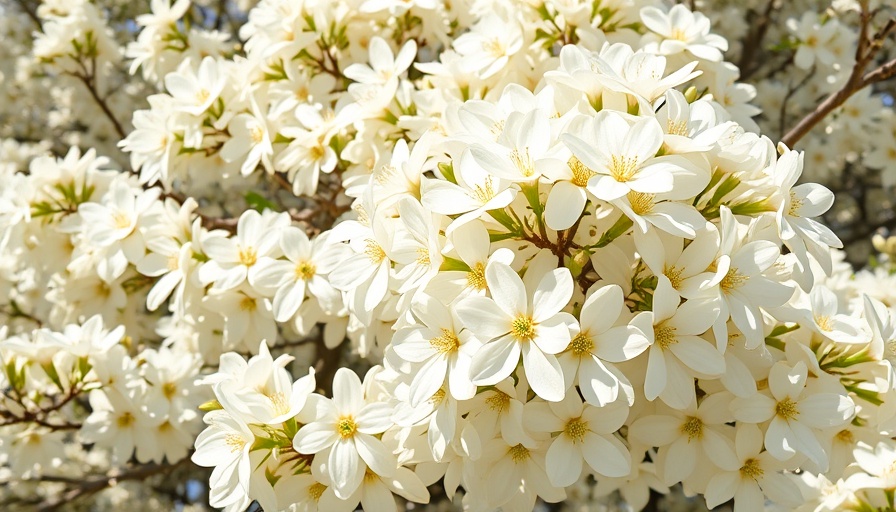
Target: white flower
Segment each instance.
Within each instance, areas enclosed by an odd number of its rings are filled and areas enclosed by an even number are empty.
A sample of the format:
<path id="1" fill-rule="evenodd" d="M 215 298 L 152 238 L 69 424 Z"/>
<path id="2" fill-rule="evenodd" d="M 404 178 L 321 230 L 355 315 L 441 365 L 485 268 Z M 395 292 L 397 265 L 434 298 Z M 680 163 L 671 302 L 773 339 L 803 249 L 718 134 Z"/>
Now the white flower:
<path id="1" fill-rule="evenodd" d="M 473 26 L 471 30 L 454 40 L 452 45 L 455 50 L 464 57 L 463 64 L 464 70 L 477 73 L 481 79 L 486 79 L 494 75 L 507 66 L 509 58 L 521 50 L 524 42 L 522 30 L 517 23 L 503 20 L 493 11 L 484 16 Z"/>
<path id="2" fill-rule="evenodd" d="M 456 312 L 467 329 L 486 343 L 473 357 L 470 374 L 475 385 L 493 385 L 507 377 L 514 371 L 522 354 L 523 366 L 532 389 L 545 400 L 558 401 L 562 399 L 567 387 L 558 361 L 555 355 L 567 347 L 570 341 L 569 324 L 574 322 L 570 314 L 561 312 L 571 297 L 573 290 L 572 276 L 567 268 L 558 268 L 544 275 L 530 298 L 520 276 L 509 266 L 497 262 L 486 268 L 486 279 L 492 298 L 468 297 L 457 305 Z"/>
<path id="3" fill-rule="evenodd" d="M 821 285 L 815 285 L 809 294 L 810 306 L 811 310 L 806 312 L 805 323 L 813 328 L 820 334 L 838 343 L 855 344 L 866 344 L 870 339 L 870 334 L 862 321 L 858 318 L 839 313 L 837 296 L 828 287 Z"/>
<path id="4" fill-rule="evenodd" d="M 246 177 L 253 172 L 260 162 L 268 173 L 274 172 L 272 160 L 274 150 L 272 144 L 272 135 L 265 116 L 260 110 L 255 97 L 250 95 L 252 114 L 244 113 L 235 115 L 228 124 L 228 131 L 231 136 L 221 148 L 220 155 L 226 162 L 235 162 L 244 157 L 241 167 L 241 174 Z"/>
<path id="5" fill-rule="evenodd" d="M 273 299 L 273 311 L 275 319 L 279 322 L 287 321 L 294 316 L 302 304 L 306 296 L 316 297 L 326 311 L 331 311 L 341 299 L 339 292 L 335 290 L 325 277 L 335 268 L 343 257 L 346 247 L 342 244 L 331 244 L 326 233 L 311 241 L 301 229 L 291 226 L 281 230 L 279 243 L 286 260 L 264 257 L 257 264 L 255 283 L 259 288 L 276 290 Z"/>
<path id="6" fill-rule="evenodd" d="M 360 380 L 354 372 L 346 368 L 340 368 L 333 379 L 333 399 L 314 395 L 310 396 L 306 410 L 299 419 L 305 423 L 292 441 L 297 452 L 307 454 L 315 454 L 326 451 L 328 473 L 331 477 L 336 496 L 342 499 L 348 499 L 362 483 L 367 467 L 380 476 L 388 477 L 395 474 L 397 466 L 395 458 L 374 435 L 383 432 L 392 425 L 390 408 L 386 403 L 365 401 Z"/>
<path id="7" fill-rule="evenodd" d="M 198 435 L 195 444 L 196 450 L 191 457 L 192 462 L 200 466 L 214 468 L 209 481 L 210 489 L 209 501 L 211 506 L 222 507 L 238 503 L 247 498 L 250 475 L 252 468 L 249 456 L 255 436 L 246 424 L 238 418 L 232 416 L 225 410 L 217 410 L 206 413 L 204 420 L 209 426 Z"/>
<path id="8" fill-rule="evenodd" d="M 113 388 L 105 392 L 96 388 L 89 395 L 92 412 L 84 422 L 79 433 L 85 442 L 92 443 L 111 448 L 113 459 L 122 462 L 127 461 L 133 455 L 136 447 L 136 456 L 138 460 L 144 461 L 156 458 L 154 454 L 159 448 L 152 430 L 162 420 L 152 418 L 140 408 L 141 398 L 137 389 L 132 389 L 126 397 Z"/>
<path id="9" fill-rule="evenodd" d="M 752 349 L 762 344 L 764 339 L 762 313 L 759 307 L 776 307 L 785 303 L 794 294 L 791 287 L 766 277 L 764 273 L 772 267 L 780 255 L 780 248 L 774 243 L 767 240 L 745 241 L 738 232 L 739 226 L 730 210 L 724 206 L 720 208 L 721 220 L 721 237 L 720 254 L 716 262 L 717 273 L 725 275 L 718 283 L 717 294 L 721 310 L 713 330 L 717 340 L 727 338 L 726 322 L 729 317 L 745 336 L 747 348 Z"/>
<path id="10" fill-rule="evenodd" d="M 767 497 L 776 503 L 785 506 L 795 507 L 802 503 L 802 497 L 796 485 L 779 471 L 783 468 L 781 463 L 773 458 L 770 453 L 762 451 L 762 434 L 758 427 L 747 424 L 738 426 L 735 439 L 735 448 L 740 467 L 735 471 L 725 470 L 717 471 L 708 482 L 705 497 L 708 508 L 713 508 L 734 498 L 734 512 L 750 512 L 763 509 Z"/>
<path id="11" fill-rule="evenodd" d="M 492 440 L 483 447 L 483 454 L 478 473 L 490 475 L 485 490 L 489 509 L 520 510 L 533 510 L 537 496 L 549 503 L 562 501 L 566 496 L 565 490 L 551 484 L 546 471 L 545 460 L 546 451 L 545 446 L 526 445 L 522 444 L 508 445 L 501 437 Z"/>
<path id="12" fill-rule="evenodd" d="M 557 487 L 567 487 L 573 484 L 580 478 L 583 468 L 583 461 L 600 476 L 619 477 L 628 475 L 631 470 L 631 455 L 625 445 L 613 435 L 624 423 L 628 415 L 628 405 L 623 401 L 619 400 L 601 407 L 585 405 L 576 393 L 570 393 L 561 401 L 552 403 L 533 401 L 525 406 L 525 421 L 530 430 L 537 433 L 558 434 L 550 441 L 550 446 L 546 451 L 545 468 L 550 483 Z"/>
<path id="13" fill-rule="evenodd" d="M 248 278 L 252 284 L 258 269 L 256 264 L 262 256 L 275 257 L 280 255 L 279 230 L 290 224 L 288 214 L 268 215 L 263 216 L 256 211 L 251 209 L 244 212 L 239 218 L 236 236 L 231 238 L 210 237 L 203 241 L 203 250 L 210 259 L 199 268 L 198 277 L 204 283 L 213 283 L 216 289 L 231 290 L 243 283 Z"/>
<path id="14" fill-rule="evenodd" d="M 415 407 L 435 394 L 443 385 L 447 376 L 450 393 L 456 400 L 466 400 L 475 396 L 476 386 L 470 381 L 470 367 L 473 356 L 482 345 L 469 330 L 461 331 L 461 324 L 450 310 L 436 300 L 424 294 L 419 296 L 410 309 L 422 325 L 414 325 L 398 330 L 393 337 L 392 344 L 393 349 L 398 356 L 407 361 L 420 364 L 415 370 L 414 378 L 410 385 L 410 405 Z"/>
<path id="15" fill-rule="evenodd" d="M 385 40 L 378 36 L 371 38 L 368 46 L 369 52 L 370 65 L 358 63 L 352 64 L 342 72 L 346 77 L 358 83 L 376 85 L 384 85 L 395 80 L 409 68 L 417 53 L 417 46 L 414 39 L 409 39 L 402 47 L 397 56 L 394 55 L 390 46 Z"/>
<path id="16" fill-rule="evenodd" d="M 713 301 L 691 299 L 677 307 L 678 298 L 667 281 L 660 280 L 653 297 L 652 328 L 648 325 L 639 326 L 651 342 L 648 352 L 648 365 L 644 390 L 647 400 L 653 400 L 659 396 L 668 406 L 678 409 L 683 409 L 695 401 L 693 378 L 698 377 L 716 378 L 725 372 L 725 361 L 721 353 L 707 341 L 699 336 L 705 333 L 716 319 L 718 308 Z"/>
<path id="17" fill-rule="evenodd" d="M 672 191 L 674 187 L 674 173 L 688 173 L 668 157 L 655 157 L 663 142 L 663 133 L 658 121 L 652 117 L 643 117 L 631 124 L 620 113 L 607 110 L 598 113 L 596 117 L 584 120 L 580 132 L 582 136 L 565 133 L 560 137 L 577 159 L 593 173 L 586 188 L 598 199 L 612 201 L 623 197 L 630 192 L 653 194 Z"/>
<path id="18" fill-rule="evenodd" d="M 457 184 L 441 179 L 421 179 L 421 204 L 436 213 L 447 215 L 462 214 L 452 222 L 446 235 L 461 225 L 481 217 L 484 212 L 503 208 L 512 202 L 519 190 L 511 187 L 512 183 L 494 176 L 480 166 L 469 150 L 465 150 L 456 162 L 455 173 Z"/>
<path id="19" fill-rule="evenodd" d="M 805 292 L 813 283 L 812 268 L 807 257 L 811 254 L 827 275 L 832 273 L 832 261 L 829 247 L 842 248 L 842 243 L 831 230 L 811 217 L 819 217 L 829 210 L 834 200 L 834 194 L 824 186 L 812 183 L 793 186 L 802 173 L 804 153 L 796 151 L 786 150 L 776 163 L 774 178 L 778 190 L 772 201 L 779 202 L 776 213 L 779 235 L 789 249 L 796 255 L 800 272 L 795 278 Z"/>
<path id="20" fill-rule="evenodd" d="M 621 391 L 630 404 L 634 399 L 632 386 L 625 374 L 612 364 L 631 360 L 645 351 L 650 344 L 644 333 L 633 323 L 627 323 L 628 311 L 624 304 L 622 289 L 617 285 L 609 285 L 590 292 L 581 309 L 578 329 L 574 329 L 574 334 L 567 350 L 557 356 L 567 382 L 578 387 L 587 403 L 598 406 L 603 406 L 616 401 Z"/>
<path id="21" fill-rule="evenodd" d="M 779 460 L 786 461 L 798 453 L 804 454 L 826 471 L 828 464 L 828 457 L 812 430 L 840 426 L 848 422 L 855 412 L 855 403 L 844 394 L 806 390 L 807 368 L 802 361 L 791 367 L 784 362 L 778 362 L 771 369 L 768 379 L 770 395 L 758 393 L 749 398 L 735 398 L 731 403 L 731 409 L 736 419 L 748 423 L 759 423 L 772 420 L 765 435 L 765 446 L 769 453 Z"/>
<path id="22" fill-rule="evenodd" d="M 245 421 L 252 423 L 279 424 L 295 417 L 303 408 L 308 398 L 315 389 L 316 383 L 314 369 L 310 368 L 308 374 L 293 382 L 291 374 L 284 369 L 285 364 L 290 361 L 292 357 L 279 357 L 276 361 L 272 358 L 266 343 L 261 341 L 258 353 L 249 359 L 241 379 L 225 380 L 215 387 L 215 394 L 228 411 L 240 411 Z"/>
<path id="23" fill-rule="evenodd" d="M 819 14 L 811 10 L 803 12 L 802 17 L 798 20 L 791 18 L 787 20 L 787 29 L 800 41 L 793 61 L 799 68 L 808 70 L 817 62 L 824 66 L 831 66 L 838 60 L 831 50 L 837 35 L 838 23 L 835 19 L 824 23 L 819 22 Z"/>
<path id="24" fill-rule="evenodd" d="M 175 100 L 173 108 L 195 116 L 201 116 L 218 99 L 225 85 L 226 76 L 219 64 L 213 57 L 205 57 L 200 63 L 197 71 L 193 71 L 192 64 L 188 59 L 184 61 L 175 73 L 171 73 L 165 76 L 165 87 Z"/>
<path id="25" fill-rule="evenodd" d="M 692 12 L 683 4 L 676 4 L 667 13 L 654 6 L 643 7 L 640 12 L 641 20 L 648 29 L 654 33 L 645 38 L 649 43 L 645 46 L 645 50 L 654 51 L 663 55 L 672 55 L 686 50 L 699 58 L 715 62 L 722 60 L 722 53 L 728 49 L 728 43 L 723 37 L 710 33 L 710 19 L 698 12 Z M 650 42 L 657 45 L 657 47 L 650 46 Z"/>
<path id="26" fill-rule="evenodd" d="M 876 446 L 872 447 L 860 443 L 853 452 L 857 463 L 863 472 L 852 474 L 846 481 L 846 485 L 854 490 L 873 488 L 888 490 L 896 489 L 896 448 L 889 442 L 879 442 Z"/>
<path id="27" fill-rule="evenodd" d="M 641 416 L 630 427 L 629 434 L 645 445 L 661 447 L 655 460 L 666 485 L 672 485 L 691 476 L 696 467 L 708 464 L 730 471 L 738 470 L 740 464 L 736 457 L 734 444 L 730 439 L 733 430 L 726 424 L 733 422 L 734 418 L 728 408 L 732 396 L 724 391 L 705 397 L 699 405 L 692 403 L 682 410 L 661 408 L 657 414 Z"/>
<path id="28" fill-rule="evenodd" d="M 154 277 L 162 276 L 153 286 L 147 296 L 147 309 L 154 311 L 175 291 L 175 303 L 183 294 L 186 283 L 185 277 L 193 265 L 193 249 L 191 241 L 181 245 L 169 237 L 155 237 L 147 240 L 147 247 L 151 252 L 137 263 L 137 271 L 144 275 Z"/>

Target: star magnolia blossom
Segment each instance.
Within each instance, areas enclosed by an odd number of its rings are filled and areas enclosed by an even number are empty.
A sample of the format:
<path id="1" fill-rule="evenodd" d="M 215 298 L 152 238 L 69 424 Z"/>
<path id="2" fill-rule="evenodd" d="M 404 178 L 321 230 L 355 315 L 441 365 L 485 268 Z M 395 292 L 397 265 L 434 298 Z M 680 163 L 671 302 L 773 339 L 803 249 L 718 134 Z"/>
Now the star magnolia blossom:
<path id="1" fill-rule="evenodd" d="M 228 512 L 260 507 L 268 511 L 433 508 L 532 510 L 551 502 L 572 509 L 693 507 L 697 495 L 713 508 L 732 499 L 735 512 L 774 507 L 797 510 L 884 510 L 893 508 L 896 423 L 896 237 L 878 233 L 874 267 L 857 271 L 850 266 L 862 251 L 857 241 L 886 217 L 896 164 L 896 117 L 881 82 L 854 92 L 853 62 L 869 81 L 886 76 L 886 11 L 876 2 L 833 1 L 820 14 L 800 2 L 702 2 L 703 12 L 660 0 L 505 2 L 489 0 L 229 1 L 213 9 L 184 0 L 138 3 L 70 1 L 5 3 L 0 21 L 4 98 L 0 108 L 0 404 L 0 502 L 44 507 L 195 508 L 197 496 Z M 787 130 L 831 94 L 843 103 L 805 134 Z"/>

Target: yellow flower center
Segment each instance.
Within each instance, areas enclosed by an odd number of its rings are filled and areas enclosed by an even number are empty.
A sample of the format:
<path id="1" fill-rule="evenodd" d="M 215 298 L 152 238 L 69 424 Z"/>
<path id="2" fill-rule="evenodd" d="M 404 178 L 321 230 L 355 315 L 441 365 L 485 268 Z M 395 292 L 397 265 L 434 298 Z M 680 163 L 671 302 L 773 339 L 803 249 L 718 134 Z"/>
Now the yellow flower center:
<path id="1" fill-rule="evenodd" d="M 430 397 L 429 401 L 432 405 L 437 407 L 445 399 L 446 393 L 444 389 L 439 389 L 434 393 L 432 397 Z"/>
<path id="2" fill-rule="evenodd" d="M 856 439 L 852 431 L 848 430 L 849 429 L 845 429 L 838 432 L 835 437 L 839 441 L 846 444 L 851 445 L 855 444 Z"/>
<path id="3" fill-rule="evenodd" d="M 738 269 L 732 266 L 720 283 L 720 286 L 723 291 L 728 292 L 732 291 L 742 286 L 749 278 L 749 277 L 739 273 Z"/>
<path id="4" fill-rule="evenodd" d="M 116 229 L 125 229 L 131 226 L 131 219 L 129 215 L 125 212 L 115 211 L 112 216 L 113 223 Z"/>
<path id="5" fill-rule="evenodd" d="M 568 160 L 568 165 L 572 172 L 572 177 L 571 182 L 575 185 L 582 188 L 586 187 L 590 179 L 597 174 L 597 173 L 582 163 L 577 157 L 573 156 Z"/>
<path id="6" fill-rule="evenodd" d="M 483 263 L 480 262 L 475 264 L 467 274 L 467 282 L 469 287 L 478 290 L 486 290 L 487 285 L 484 273 L 485 269 Z"/>
<path id="7" fill-rule="evenodd" d="M 472 192 L 472 197 L 477 200 L 483 205 L 493 198 L 495 195 L 494 186 L 492 177 L 486 176 L 482 185 L 474 185 Z"/>
<path id="8" fill-rule="evenodd" d="M 276 392 L 268 396 L 273 408 L 277 415 L 282 415 L 288 413 L 290 408 L 290 405 L 286 398 L 285 394 L 282 392 Z"/>
<path id="9" fill-rule="evenodd" d="M 794 191 L 790 191 L 790 205 L 788 211 L 788 215 L 792 217 L 800 217 L 799 213 L 803 205 L 803 200 L 799 199 L 796 195 Z"/>
<path id="10" fill-rule="evenodd" d="M 521 315 L 512 320 L 510 331 L 512 335 L 519 341 L 528 341 L 535 337 L 535 330 L 532 318 L 525 315 Z"/>
<path id="11" fill-rule="evenodd" d="M 197 92 L 195 97 L 198 104 L 201 104 L 208 100 L 210 96 L 210 91 L 206 90 L 208 89 L 203 89 L 205 88 L 201 89 Z"/>
<path id="12" fill-rule="evenodd" d="M 701 419 L 693 416 L 688 416 L 681 427 L 681 433 L 687 435 L 689 440 L 697 439 L 701 439 L 703 435 L 703 427 L 704 425 Z"/>
<path id="13" fill-rule="evenodd" d="M 442 354 L 450 354 L 456 352 L 460 344 L 460 341 L 453 331 L 443 328 L 441 331 L 441 335 L 430 340 L 430 345 L 438 352 Z"/>
<path id="14" fill-rule="evenodd" d="M 497 412 L 501 413 L 505 411 L 509 405 L 510 400 L 510 396 L 503 392 L 499 391 L 495 391 L 495 393 L 491 396 L 486 399 L 485 402 L 489 409 Z"/>
<path id="15" fill-rule="evenodd" d="M 482 48 L 487 54 L 496 59 L 502 57 L 506 55 L 506 49 L 503 43 L 497 38 L 493 38 L 483 42 L 482 44 Z"/>
<path id="16" fill-rule="evenodd" d="M 420 265 L 430 265 L 431 261 L 430 258 L 430 254 L 428 249 L 424 247 L 421 247 L 416 250 L 418 256 L 415 262 Z"/>
<path id="17" fill-rule="evenodd" d="M 263 139 L 264 132 L 260 126 L 256 125 L 250 129 L 250 135 L 251 139 L 254 144 L 259 144 Z"/>
<path id="18" fill-rule="evenodd" d="M 167 270 L 171 271 L 179 269 L 179 257 L 177 254 L 173 254 L 167 257 L 166 266 Z"/>
<path id="19" fill-rule="evenodd" d="M 353 437 L 357 429 L 357 424 L 351 416 L 346 416 L 339 419 L 336 424 L 336 431 L 342 439 L 347 439 Z"/>
<path id="20" fill-rule="evenodd" d="M 775 407 L 775 412 L 778 417 L 788 420 L 796 418 L 799 414 L 797 403 L 789 397 L 785 397 L 784 399 L 778 402 Z"/>
<path id="21" fill-rule="evenodd" d="M 313 483 L 308 489 L 308 495 L 315 501 L 319 501 L 323 493 L 324 493 L 328 487 L 318 482 Z"/>
<path id="22" fill-rule="evenodd" d="M 257 251 L 252 247 L 242 248 L 241 246 L 238 252 L 238 259 L 241 264 L 248 267 L 254 265 L 257 261 Z"/>
<path id="23" fill-rule="evenodd" d="M 524 148 L 523 153 L 516 149 L 511 150 L 510 159 L 524 177 L 531 177 L 535 171 L 535 166 L 534 162 L 529 154 L 528 148 Z"/>
<path id="24" fill-rule="evenodd" d="M 677 289 L 681 287 L 682 281 L 682 277 L 681 277 L 683 270 L 674 266 L 671 266 L 664 269 L 664 274 L 669 280 L 673 288 Z"/>
<path id="25" fill-rule="evenodd" d="M 655 205 L 655 194 L 649 194 L 632 191 L 628 191 L 627 196 L 633 212 L 638 215 L 645 215 L 651 213 Z"/>
<path id="26" fill-rule="evenodd" d="M 255 299 L 248 296 L 244 296 L 241 300 L 239 304 L 240 310 L 250 312 L 254 312 L 257 308 L 257 303 Z"/>
<path id="27" fill-rule="evenodd" d="M 813 318 L 820 330 L 825 332 L 829 332 L 833 331 L 833 324 L 832 320 L 830 316 L 824 315 L 814 315 Z"/>
<path id="28" fill-rule="evenodd" d="M 764 475 L 764 470 L 760 467 L 760 462 L 754 458 L 750 458 L 745 461 L 743 465 L 740 469 L 740 473 L 743 478 L 750 478 L 756 480 Z"/>
<path id="29" fill-rule="evenodd" d="M 369 257 L 372 263 L 377 264 L 381 263 L 386 257 L 385 251 L 383 249 L 374 239 L 369 238 L 365 241 L 366 243 L 365 254 Z"/>
<path id="30" fill-rule="evenodd" d="M 308 280 L 312 278 L 316 273 L 316 266 L 312 263 L 308 261 L 302 261 L 297 264 L 294 271 L 297 279 Z"/>
<path id="31" fill-rule="evenodd" d="M 667 133 L 671 135 L 688 136 L 688 124 L 687 120 L 677 121 L 670 118 L 667 123 Z"/>
<path id="32" fill-rule="evenodd" d="M 582 357 L 591 354 L 594 347 L 594 342 L 587 332 L 582 332 L 575 336 L 571 341 L 569 347 L 570 351 L 577 357 Z"/>
<path id="33" fill-rule="evenodd" d="M 678 342 L 675 332 L 676 328 L 669 326 L 667 326 L 665 321 L 654 327 L 656 343 L 663 349 L 666 349 L 670 346 Z"/>
<path id="34" fill-rule="evenodd" d="M 527 461 L 530 457 L 530 450 L 521 444 L 518 444 L 510 449 L 509 453 L 514 463 L 518 464 Z"/>
<path id="35" fill-rule="evenodd" d="M 638 171 L 638 161 L 637 157 L 633 157 L 617 156 L 615 155 L 611 157 L 611 163 L 609 169 L 611 175 L 617 182 L 627 182 L 631 180 Z"/>
<path id="36" fill-rule="evenodd" d="M 118 416 L 117 421 L 116 421 L 119 428 L 127 428 L 131 426 L 136 422 L 136 418 L 129 412 L 124 412 L 122 415 Z"/>
<path id="37" fill-rule="evenodd" d="M 572 418 L 566 424 L 563 433 L 571 439 L 573 443 L 582 442 L 586 434 L 590 431 L 589 428 L 588 422 L 584 421 L 580 418 Z"/>
<path id="38" fill-rule="evenodd" d="M 231 448 L 231 452 L 234 453 L 239 451 L 243 449 L 246 444 L 246 440 L 239 436 L 234 434 L 228 434 L 225 438 L 225 443 Z"/>
<path id="39" fill-rule="evenodd" d="M 176 395 L 178 390 L 176 384 L 172 382 L 166 382 L 162 387 L 162 392 L 166 399 L 170 400 Z"/>

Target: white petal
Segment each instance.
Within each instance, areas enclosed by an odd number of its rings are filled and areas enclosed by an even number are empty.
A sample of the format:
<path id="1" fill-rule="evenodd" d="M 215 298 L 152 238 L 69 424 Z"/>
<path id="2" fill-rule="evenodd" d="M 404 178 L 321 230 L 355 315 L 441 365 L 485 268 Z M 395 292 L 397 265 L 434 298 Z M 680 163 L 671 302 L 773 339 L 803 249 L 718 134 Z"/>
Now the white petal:
<path id="1" fill-rule="evenodd" d="M 562 370 L 555 356 L 542 353 L 537 347 L 530 343 L 523 346 L 523 362 L 527 378 L 532 389 L 537 395 L 546 400 L 555 402 L 563 399 L 566 390 Z"/>

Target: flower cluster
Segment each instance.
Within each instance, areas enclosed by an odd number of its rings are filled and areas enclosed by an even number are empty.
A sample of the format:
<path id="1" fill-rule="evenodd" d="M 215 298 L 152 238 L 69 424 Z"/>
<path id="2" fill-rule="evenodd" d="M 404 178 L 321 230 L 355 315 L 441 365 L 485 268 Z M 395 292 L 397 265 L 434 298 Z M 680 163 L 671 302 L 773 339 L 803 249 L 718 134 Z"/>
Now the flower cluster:
<path id="1" fill-rule="evenodd" d="M 32 14 L 42 25 L 32 52 L 46 72 L 80 82 L 103 112 L 105 127 L 90 132 L 117 161 L 73 146 L 50 157 L 44 144 L 0 146 L 0 313 L 11 319 L 0 335 L 0 477 L 22 501 L 38 481 L 71 484 L 74 497 L 191 462 L 209 469 L 209 505 L 238 512 L 256 501 L 264 510 L 385 510 L 444 498 L 472 510 L 531 510 L 540 502 L 590 505 L 624 500 L 633 510 L 646 507 L 652 493 L 696 496 L 710 508 L 732 501 L 735 512 L 762 510 L 766 503 L 809 510 L 892 508 L 896 457 L 896 300 L 893 295 L 896 239 L 874 238 L 880 258 L 871 269 L 855 272 L 843 260 L 843 241 L 822 221 L 835 201 L 831 188 L 802 180 L 833 138 L 885 168 L 889 141 L 863 136 L 881 99 L 868 88 L 852 96 L 802 152 L 759 133 L 782 135 L 789 118 L 768 96 L 788 105 L 857 84 L 849 72 L 881 45 L 867 27 L 877 12 L 859 2 L 863 31 L 857 39 L 845 21 L 811 12 L 789 18 L 779 35 L 801 82 L 774 96 L 774 71 L 758 90 L 738 79 L 755 71 L 743 47 L 740 69 L 727 61 L 726 21 L 658 1 L 579 2 L 262 0 L 252 8 L 223 1 L 217 11 L 201 2 L 153 0 L 150 13 L 133 17 L 134 40 L 122 45 L 101 9 L 88 2 L 49 2 Z M 126 92 L 148 100 L 124 125 L 109 98 L 122 63 L 143 84 Z M 86 490 L 61 474 L 89 475 L 103 475 Z M 839 1 L 831 12 L 852 14 L 857 7 Z M 249 9 L 244 24 L 227 9 Z"/>

